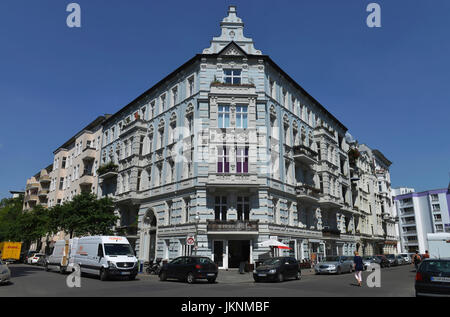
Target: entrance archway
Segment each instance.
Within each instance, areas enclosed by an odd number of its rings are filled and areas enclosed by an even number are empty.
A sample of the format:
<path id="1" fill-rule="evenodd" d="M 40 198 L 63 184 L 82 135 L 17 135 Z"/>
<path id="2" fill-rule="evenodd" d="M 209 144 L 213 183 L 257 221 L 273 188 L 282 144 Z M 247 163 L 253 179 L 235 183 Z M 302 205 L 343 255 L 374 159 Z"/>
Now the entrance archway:
<path id="1" fill-rule="evenodd" d="M 149 255 L 146 260 L 156 259 L 156 249 L 157 219 L 154 210 L 150 207 L 145 214 L 143 218 L 143 222 L 144 228 L 146 234 L 145 239 L 145 245 L 147 249 L 145 253 Z"/>

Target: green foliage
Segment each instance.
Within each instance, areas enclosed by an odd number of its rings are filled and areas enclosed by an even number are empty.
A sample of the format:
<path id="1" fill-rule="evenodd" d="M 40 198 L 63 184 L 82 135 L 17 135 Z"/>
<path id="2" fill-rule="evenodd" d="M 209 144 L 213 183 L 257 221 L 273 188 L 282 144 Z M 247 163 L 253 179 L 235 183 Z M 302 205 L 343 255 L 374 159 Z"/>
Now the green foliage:
<path id="1" fill-rule="evenodd" d="M 89 193 L 82 193 L 82 194 L 75 196 L 72 201 L 63 203 L 63 205 L 52 208 L 52 218 L 51 231 L 53 232 L 64 231 L 70 235 L 70 237 L 88 235 L 105 235 L 112 234 L 111 228 L 114 226 L 119 218 L 114 213 L 114 204 L 112 200 L 106 197 L 99 199 L 93 194 Z"/>
<path id="2" fill-rule="evenodd" d="M 102 175 L 106 173 L 111 171 L 116 172 L 117 172 L 118 168 L 118 166 L 112 162 L 110 162 L 106 164 L 99 167 L 97 170 L 98 175 Z"/>
<path id="3" fill-rule="evenodd" d="M 20 241 L 29 243 L 40 239 L 48 234 L 54 234 L 61 231 L 68 233 L 71 237 L 75 236 L 92 235 L 106 235 L 113 234 L 111 229 L 116 223 L 119 218 L 114 213 L 114 202 L 109 198 L 98 199 L 94 194 L 88 193 L 83 193 L 74 197 L 72 201 L 47 209 L 38 205 L 30 211 L 22 211 L 23 205 L 23 198 L 5 199 L 0 202 L 0 241 Z"/>

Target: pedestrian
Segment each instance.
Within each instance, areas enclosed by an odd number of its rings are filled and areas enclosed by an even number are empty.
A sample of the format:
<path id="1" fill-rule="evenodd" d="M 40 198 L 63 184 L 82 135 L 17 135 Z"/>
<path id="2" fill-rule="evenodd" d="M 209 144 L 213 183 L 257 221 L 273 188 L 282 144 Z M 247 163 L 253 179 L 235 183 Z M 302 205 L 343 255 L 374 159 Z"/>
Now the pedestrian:
<path id="1" fill-rule="evenodd" d="M 363 286 L 362 285 L 362 272 L 364 268 L 363 261 L 358 252 L 356 250 L 354 253 L 354 262 L 355 278 L 357 279 L 359 287 Z"/>
<path id="2" fill-rule="evenodd" d="M 423 254 L 423 259 L 430 258 L 430 256 L 428 250 L 426 250 L 424 256 Z"/>
<path id="3" fill-rule="evenodd" d="M 417 272 L 419 264 L 420 264 L 421 260 L 421 258 L 419 254 L 418 255 L 418 251 L 416 251 L 413 257 L 413 263 L 415 267 L 416 272 Z"/>

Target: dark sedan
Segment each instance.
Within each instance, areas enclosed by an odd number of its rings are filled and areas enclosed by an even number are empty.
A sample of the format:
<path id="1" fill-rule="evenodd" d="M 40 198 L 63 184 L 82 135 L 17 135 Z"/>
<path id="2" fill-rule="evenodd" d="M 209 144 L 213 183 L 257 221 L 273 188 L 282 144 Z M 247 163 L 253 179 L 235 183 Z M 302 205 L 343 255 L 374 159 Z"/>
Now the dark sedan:
<path id="1" fill-rule="evenodd" d="M 210 259 L 206 257 L 194 256 L 185 256 L 183 257 L 179 257 L 166 264 L 163 265 L 159 274 L 160 281 L 164 281 L 169 278 L 180 279 L 178 280 L 186 281 L 190 284 L 195 283 L 199 279 L 206 279 L 210 283 L 215 283 L 218 273 L 218 268 L 216 264 Z"/>
<path id="2" fill-rule="evenodd" d="M 299 262 L 295 258 L 289 257 L 277 257 L 273 258 L 267 259 L 258 267 L 254 270 L 253 275 L 255 282 L 259 282 L 263 280 L 277 281 L 281 282 L 288 278 L 293 278 L 297 279 L 297 280 L 301 278 L 301 272 Z"/>
<path id="3" fill-rule="evenodd" d="M 450 259 L 446 258 L 447 259 L 426 259 L 421 263 L 417 273 L 416 274 L 415 288 L 416 296 L 450 297 Z"/>
<path id="4" fill-rule="evenodd" d="M 381 255 L 376 255 L 375 258 L 376 262 L 380 265 L 381 268 L 389 267 L 391 266 L 390 261 L 385 257 L 387 256 Z"/>

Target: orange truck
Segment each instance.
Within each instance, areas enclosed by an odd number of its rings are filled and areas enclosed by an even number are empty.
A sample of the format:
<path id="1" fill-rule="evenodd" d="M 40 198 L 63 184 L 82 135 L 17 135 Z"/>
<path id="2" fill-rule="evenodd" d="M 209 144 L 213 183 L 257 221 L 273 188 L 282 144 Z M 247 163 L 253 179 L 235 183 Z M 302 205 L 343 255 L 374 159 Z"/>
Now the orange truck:
<path id="1" fill-rule="evenodd" d="M 22 243 L 20 242 L 0 242 L 0 259 L 6 261 L 16 261 L 20 259 L 21 249 Z"/>

